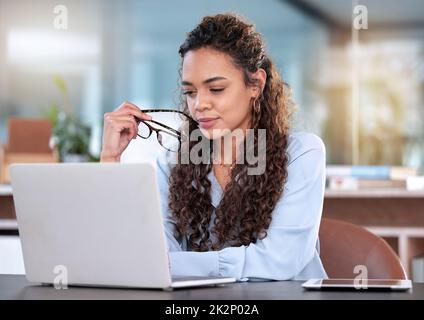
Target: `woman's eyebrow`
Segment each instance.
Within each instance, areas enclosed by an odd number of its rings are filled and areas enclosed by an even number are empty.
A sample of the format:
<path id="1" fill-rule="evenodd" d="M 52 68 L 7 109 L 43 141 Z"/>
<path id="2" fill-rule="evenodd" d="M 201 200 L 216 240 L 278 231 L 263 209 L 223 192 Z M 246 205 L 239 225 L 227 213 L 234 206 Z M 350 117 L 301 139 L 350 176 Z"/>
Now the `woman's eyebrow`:
<path id="1" fill-rule="evenodd" d="M 219 76 L 215 76 L 217 77 L 213 77 L 205 80 L 202 82 L 205 84 L 216 81 L 221 80 L 227 80 L 227 78 Z M 180 84 L 189 86 L 194 85 L 190 82 L 186 81 L 182 81 L 182 83 Z"/>

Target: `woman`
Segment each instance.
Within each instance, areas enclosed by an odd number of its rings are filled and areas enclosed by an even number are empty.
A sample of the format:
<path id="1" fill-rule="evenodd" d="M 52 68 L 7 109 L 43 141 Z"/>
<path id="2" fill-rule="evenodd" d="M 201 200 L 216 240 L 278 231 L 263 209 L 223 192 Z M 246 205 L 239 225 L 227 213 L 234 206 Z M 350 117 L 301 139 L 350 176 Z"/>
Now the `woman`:
<path id="1" fill-rule="evenodd" d="M 188 34 L 179 51 L 182 61 L 181 75 L 182 93 L 182 107 L 195 121 L 190 121 L 189 130 L 199 128 L 202 135 L 211 142 L 222 141 L 229 132 L 239 131 L 247 133 L 249 129 L 266 129 L 266 146 L 263 150 L 265 165 L 262 174 L 248 174 L 249 164 L 238 162 L 238 157 L 249 149 L 244 138 L 241 143 L 231 139 L 230 164 L 225 164 L 223 152 L 215 153 L 221 161 L 169 165 L 161 156 L 158 160 L 158 175 L 170 260 L 171 273 L 175 275 L 230 276 L 240 280 L 269 279 L 278 280 L 320 278 L 327 277 L 319 256 L 318 233 L 322 210 L 325 181 L 325 147 L 320 138 L 310 133 L 289 133 L 291 106 L 289 91 L 280 78 L 274 65 L 265 52 L 261 35 L 255 31 L 253 26 L 233 14 L 219 14 L 214 16 L 204 17 L 199 25 Z M 132 139 L 136 138 L 138 121 L 152 119 L 127 101 L 115 111 L 105 115 L 103 144 L 101 162 L 118 162 L 122 153 Z M 254 147 L 258 147 L 259 141 L 257 135 L 254 140 Z"/>

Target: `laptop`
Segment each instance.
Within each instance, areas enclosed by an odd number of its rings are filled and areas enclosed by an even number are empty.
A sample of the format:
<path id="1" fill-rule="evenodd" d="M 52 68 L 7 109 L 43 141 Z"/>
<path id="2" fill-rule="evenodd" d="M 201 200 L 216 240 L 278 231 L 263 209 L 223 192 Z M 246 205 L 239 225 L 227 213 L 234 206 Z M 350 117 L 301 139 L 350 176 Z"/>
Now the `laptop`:
<path id="1" fill-rule="evenodd" d="M 150 163 L 135 164 L 93 163 L 68 163 L 66 164 L 15 164 L 10 167 L 13 195 L 27 279 L 31 282 L 56 285 L 60 281 L 77 286 L 101 286 L 167 289 L 200 286 L 217 285 L 235 282 L 236 278 L 226 277 L 171 277 L 170 268 L 155 170 L 155 166 Z"/>

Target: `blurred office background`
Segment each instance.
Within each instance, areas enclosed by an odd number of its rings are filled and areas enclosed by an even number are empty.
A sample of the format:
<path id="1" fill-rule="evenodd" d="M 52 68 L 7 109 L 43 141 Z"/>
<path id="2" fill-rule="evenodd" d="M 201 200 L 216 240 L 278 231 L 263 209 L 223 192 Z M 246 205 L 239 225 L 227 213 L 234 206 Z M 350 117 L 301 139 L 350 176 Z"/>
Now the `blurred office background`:
<path id="1" fill-rule="evenodd" d="M 40 118 L 46 115 L 54 107 L 72 113 L 91 129 L 89 152 L 95 157 L 100 154 L 103 114 L 116 108 L 122 101 L 127 100 L 143 107 L 176 107 L 178 89 L 179 47 L 185 36 L 200 20 L 202 16 L 225 12 L 233 12 L 248 18 L 263 35 L 270 55 L 276 63 L 284 80 L 292 87 L 298 110 L 294 122 L 294 130 L 306 130 L 320 135 L 327 146 L 327 165 L 381 165 L 415 167 L 422 172 L 424 165 L 424 1 L 420 0 L 236 0 L 178 0 L 149 1 L 145 0 L 69 0 L 58 1 L 0 0 L 0 143 L 7 143 L 7 124 L 10 117 Z M 368 29 L 352 29 L 353 8 L 357 5 L 366 6 L 368 16 Z M 67 9 L 68 26 L 65 30 L 54 28 L 54 20 L 58 13 L 53 10 L 59 4 Z"/>
<path id="2" fill-rule="evenodd" d="M 7 141 L 7 118 L 12 117 L 41 117 L 53 104 L 65 109 L 66 102 L 53 77 L 60 76 L 68 87 L 70 104 L 77 116 L 92 128 L 90 150 L 94 155 L 100 152 L 102 120 L 103 113 L 114 109 L 125 99 L 142 106 L 176 107 L 179 58 L 177 51 L 185 36 L 200 20 L 202 16 L 222 12 L 234 12 L 244 16 L 254 23 L 266 40 L 269 53 L 277 64 L 283 78 L 290 84 L 299 107 L 295 122 L 295 129 L 312 131 L 322 136 L 327 146 L 329 164 L 378 164 L 424 166 L 423 100 L 424 64 L 424 1 L 368 0 L 359 2 L 368 8 L 368 29 L 358 31 L 358 48 L 356 58 L 352 55 L 352 6 L 356 4 L 349 0 L 272 0 L 224 1 L 172 0 L 150 1 L 139 0 L 71 1 L 14 1 L 0 0 L 0 141 Z M 54 29 L 54 8 L 58 5 L 65 5 L 68 16 L 68 29 Z M 353 75 L 356 70 L 358 103 L 352 108 Z"/>

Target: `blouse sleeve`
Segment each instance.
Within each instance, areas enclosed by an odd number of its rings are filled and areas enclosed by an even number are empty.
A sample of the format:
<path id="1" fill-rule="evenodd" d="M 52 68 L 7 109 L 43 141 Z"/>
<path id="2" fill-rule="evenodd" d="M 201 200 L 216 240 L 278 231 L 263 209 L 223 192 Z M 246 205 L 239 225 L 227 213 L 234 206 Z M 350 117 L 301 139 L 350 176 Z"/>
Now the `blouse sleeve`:
<path id="1" fill-rule="evenodd" d="M 313 259 L 319 259 L 316 246 L 322 210 L 325 187 L 325 146 L 320 138 L 311 134 L 307 134 L 302 141 L 299 139 L 293 143 L 288 166 L 288 178 L 284 187 L 284 191 L 274 210 L 271 224 L 267 231 L 267 236 L 263 239 L 246 246 L 230 247 L 218 251 L 202 252 L 190 252 L 182 251 L 176 239 L 172 237 L 173 231 L 173 225 L 166 221 L 167 235 L 169 243 L 171 274 L 176 275 L 227 276 L 242 280 L 257 279 L 286 280 L 293 279 L 306 268 Z M 318 272 L 325 274 L 319 261 L 321 268 Z"/>

